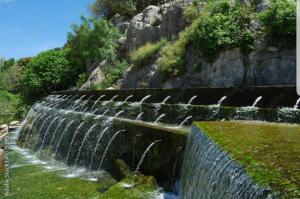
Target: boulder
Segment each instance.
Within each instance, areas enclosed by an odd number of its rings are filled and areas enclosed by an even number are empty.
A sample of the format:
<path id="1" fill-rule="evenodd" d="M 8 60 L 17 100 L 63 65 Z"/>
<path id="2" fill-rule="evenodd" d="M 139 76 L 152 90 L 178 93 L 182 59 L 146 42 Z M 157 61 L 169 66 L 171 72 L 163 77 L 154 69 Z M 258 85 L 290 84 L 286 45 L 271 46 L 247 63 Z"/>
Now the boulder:
<path id="1" fill-rule="evenodd" d="M 256 6 L 256 11 L 259 12 L 261 12 L 267 9 L 270 5 L 270 1 L 268 0 L 259 0 L 258 3 L 257 8 Z"/>
<path id="2" fill-rule="evenodd" d="M 148 42 L 154 42 L 159 40 L 163 38 L 171 39 L 172 36 L 176 35 L 186 27 L 187 23 L 183 14 L 184 8 L 191 2 L 188 0 L 176 0 L 176 1 L 169 3 L 164 4 L 160 7 L 156 6 L 149 6 L 145 8 L 143 12 L 133 17 L 126 32 L 126 48 L 129 53 L 135 50 L 141 46 Z"/>
<path id="3" fill-rule="evenodd" d="M 7 124 L 4 124 L 0 126 L 0 135 L 2 135 L 8 133 L 9 128 Z"/>
<path id="4" fill-rule="evenodd" d="M 106 63 L 105 61 L 103 62 L 95 69 L 92 72 L 89 77 L 87 81 L 81 86 L 79 90 L 88 90 L 92 85 L 96 85 L 102 83 L 104 79 L 105 78 L 103 73 L 102 68 Z"/>
<path id="5" fill-rule="evenodd" d="M 111 18 L 111 20 L 112 24 L 116 26 L 117 28 L 118 26 L 118 28 L 122 34 L 125 34 L 129 26 L 130 22 L 130 20 L 129 19 L 123 16 L 121 16 L 118 14 L 117 14 Z"/>

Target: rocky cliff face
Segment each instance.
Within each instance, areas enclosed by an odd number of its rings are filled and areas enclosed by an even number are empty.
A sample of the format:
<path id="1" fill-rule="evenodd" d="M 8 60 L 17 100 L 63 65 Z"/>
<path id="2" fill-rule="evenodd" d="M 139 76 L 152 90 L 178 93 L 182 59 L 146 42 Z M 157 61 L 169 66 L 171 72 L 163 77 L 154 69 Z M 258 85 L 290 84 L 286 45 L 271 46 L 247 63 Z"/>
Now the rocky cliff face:
<path id="1" fill-rule="evenodd" d="M 159 55 L 154 55 L 143 68 L 130 67 L 122 80 L 117 81 L 118 87 L 123 88 L 139 88 L 143 87 L 158 88 L 200 87 L 222 87 L 245 86 L 289 85 L 295 85 L 296 81 L 296 49 L 279 49 L 266 45 L 264 41 L 257 41 L 255 50 L 246 56 L 238 48 L 224 51 L 219 56 L 213 63 L 207 63 L 203 57 L 199 57 L 197 50 L 190 47 L 186 50 L 185 56 L 186 68 L 186 72 L 178 77 L 170 79 L 163 79 L 156 64 Z M 164 38 L 170 40 L 186 27 L 188 24 L 183 14 L 184 9 L 191 4 L 191 0 L 178 0 L 159 6 L 149 6 L 141 13 L 130 19 L 117 15 L 111 20 L 120 30 L 124 35 L 119 42 L 123 57 L 127 57 L 135 50 L 148 42 L 154 42 Z M 268 7 L 268 0 L 262 0 L 257 3 L 257 12 L 260 12 Z M 255 29 L 259 29 L 260 24 L 254 21 L 253 25 Z M 195 71 L 196 66 L 201 69 Z M 250 3 L 246 0 L 242 3 Z"/>

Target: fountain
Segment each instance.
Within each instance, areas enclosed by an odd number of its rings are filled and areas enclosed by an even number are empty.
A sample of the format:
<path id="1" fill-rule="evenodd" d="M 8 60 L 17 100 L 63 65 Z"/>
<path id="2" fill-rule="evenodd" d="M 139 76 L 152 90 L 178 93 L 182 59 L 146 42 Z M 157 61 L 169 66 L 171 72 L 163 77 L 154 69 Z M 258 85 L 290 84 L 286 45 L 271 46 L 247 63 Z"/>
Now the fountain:
<path id="1" fill-rule="evenodd" d="M 99 137 L 97 139 L 96 145 L 93 152 L 90 163 L 90 169 L 89 167 L 90 173 L 93 167 L 94 159 L 94 158 L 96 154 L 98 147 L 102 138 L 108 130 L 110 127 L 106 127 L 99 135 Z"/>
<path id="2" fill-rule="evenodd" d="M 256 108 L 258 103 L 262 100 L 263 97 L 261 96 L 257 98 L 251 107 L 252 108 Z"/>
<path id="3" fill-rule="evenodd" d="M 171 97 L 172 96 L 167 96 L 162 102 L 161 104 L 165 104 Z"/>
<path id="4" fill-rule="evenodd" d="M 52 142 L 53 142 L 57 132 L 60 127 L 66 119 L 67 118 L 65 118 L 61 120 L 58 124 L 55 130 L 54 131 L 54 132 L 50 141 L 49 146 L 53 145 L 52 144 Z M 50 146 L 49 148 L 48 152 L 49 154 L 50 148 Z"/>
<path id="5" fill-rule="evenodd" d="M 294 106 L 294 109 L 297 110 L 300 104 L 300 98 L 299 98 Z"/>
<path id="6" fill-rule="evenodd" d="M 187 104 L 190 105 L 192 105 L 193 101 L 199 96 L 196 95 L 194 96 L 189 100 Z"/>
<path id="7" fill-rule="evenodd" d="M 145 101 L 151 97 L 151 95 L 148 95 L 144 97 L 139 103 L 140 104 L 144 103 Z"/>
<path id="8" fill-rule="evenodd" d="M 124 101 L 124 103 L 125 103 L 134 96 L 132 95 L 128 96 Z"/>
<path id="9" fill-rule="evenodd" d="M 82 122 L 78 127 L 75 132 L 73 136 L 70 144 L 69 147 L 65 162 L 68 163 L 70 152 L 72 150 L 72 146 L 78 133 L 79 133 L 81 128 L 82 128 L 85 123 L 86 122 Z"/>
<path id="10" fill-rule="evenodd" d="M 105 95 L 101 95 L 94 103 L 91 109 L 91 111 L 93 111 L 95 106 L 96 106 L 99 101 L 105 97 L 107 96 Z"/>
<path id="11" fill-rule="evenodd" d="M 106 148 L 102 156 L 102 158 L 100 162 L 99 169 L 103 168 L 102 167 L 103 162 L 105 158 L 110 146 L 114 140 L 120 133 L 125 132 L 126 132 L 126 130 L 122 130 L 117 132 L 112 136 L 112 137 L 108 143 Z"/>
<path id="12" fill-rule="evenodd" d="M 145 112 L 141 112 L 136 118 L 135 120 L 141 120 L 144 113 Z"/>
<path id="13" fill-rule="evenodd" d="M 116 95 L 112 97 L 109 101 L 109 102 L 113 102 L 119 95 Z"/>
<path id="14" fill-rule="evenodd" d="M 77 154 L 76 157 L 74 165 L 74 169 L 76 166 L 78 161 L 81 154 L 82 148 L 83 147 L 91 132 L 95 131 L 93 130 L 99 125 L 95 124 L 97 125 L 93 125 L 88 131 L 85 135 L 81 143 Z"/>
<path id="15" fill-rule="evenodd" d="M 193 116 L 190 116 L 186 118 L 185 119 L 179 126 L 181 127 L 191 119 L 192 119 Z"/>
<path id="16" fill-rule="evenodd" d="M 155 121 L 154 123 L 156 124 L 160 122 L 160 120 L 164 118 L 166 115 L 167 114 L 161 114 Z"/>
<path id="17" fill-rule="evenodd" d="M 115 116 L 115 118 L 120 116 L 120 115 L 124 113 L 123 109 L 122 111 L 120 111 L 116 114 L 115 114 L 114 118 Z"/>
<path id="18" fill-rule="evenodd" d="M 61 135 L 58 142 L 54 155 L 54 159 L 56 157 L 58 150 L 61 144 L 62 140 L 64 136 L 67 132 L 70 127 L 75 121 L 76 120 L 73 120 L 69 123 L 68 123 Z"/>
<path id="19" fill-rule="evenodd" d="M 135 152 L 136 142 L 137 138 L 142 136 L 142 134 L 138 134 L 134 136 L 133 143 L 133 150 L 132 165 L 132 169 L 134 169 L 135 165 Z"/>

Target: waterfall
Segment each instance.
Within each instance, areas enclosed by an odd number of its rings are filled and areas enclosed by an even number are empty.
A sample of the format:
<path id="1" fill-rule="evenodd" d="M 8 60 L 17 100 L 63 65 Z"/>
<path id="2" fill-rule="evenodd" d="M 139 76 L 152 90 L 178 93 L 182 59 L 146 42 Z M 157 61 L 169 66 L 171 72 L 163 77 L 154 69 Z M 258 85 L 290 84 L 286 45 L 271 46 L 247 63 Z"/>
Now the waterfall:
<path id="1" fill-rule="evenodd" d="M 66 119 L 67 118 L 65 118 L 61 120 L 54 131 L 52 137 L 50 141 L 49 146 L 48 153 L 50 150 L 50 146 L 52 145 L 52 141 L 53 142 L 57 132 L 59 128 L 63 123 Z"/>
<path id="2" fill-rule="evenodd" d="M 56 157 L 58 150 L 61 144 L 62 140 L 64 136 L 67 132 L 70 127 L 75 121 L 73 120 L 68 124 L 67 125 L 62 133 L 62 135 L 61 135 L 59 140 L 54 154 L 54 159 Z"/>
<path id="3" fill-rule="evenodd" d="M 187 104 L 190 105 L 192 105 L 192 102 L 199 96 L 195 95 L 197 96 L 194 96 L 189 100 Z"/>
<path id="4" fill-rule="evenodd" d="M 166 116 L 166 114 L 161 114 L 155 121 L 154 123 L 156 124 L 160 122 L 160 120 Z"/>
<path id="5" fill-rule="evenodd" d="M 139 103 L 140 104 L 144 103 L 145 101 L 151 97 L 151 95 L 148 95 L 144 97 Z"/>
<path id="6" fill-rule="evenodd" d="M 99 125 L 95 124 L 97 125 L 94 125 L 90 128 L 89 129 L 87 133 L 85 135 L 83 139 L 83 141 L 82 141 L 77 154 L 76 157 L 74 165 L 74 169 L 75 168 L 79 159 L 82 149 L 84 145 L 84 144 L 88 138 L 91 132 L 93 132 L 93 130 Z"/>
<path id="7" fill-rule="evenodd" d="M 94 103 L 91 109 L 91 111 L 93 111 L 95 106 L 96 106 L 98 102 L 106 96 L 107 95 L 103 95 L 99 97 Z"/>
<path id="8" fill-rule="evenodd" d="M 46 131 L 46 132 L 42 141 L 42 143 L 39 150 L 37 151 L 40 152 L 41 151 L 44 145 L 45 141 L 46 138 L 52 126 L 56 120 L 60 118 L 59 116 L 58 116 L 54 118 L 50 124 L 47 130 Z"/>
<path id="9" fill-rule="evenodd" d="M 102 167 L 103 162 L 105 158 L 110 146 L 116 137 L 121 133 L 126 131 L 127 130 L 122 130 L 120 131 L 119 131 L 113 135 L 113 136 L 108 143 L 106 148 L 102 156 L 101 163 L 100 161 L 99 169 L 103 168 Z"/>
<path id="10" fill-rule="evenodd" d="M 222 104 L 227 98 L 227 96 L 222 97 L 218 102 L 217 105 L 219 108 Z"/>
<path id="11" fill-rule="evenodd" d="M 102 115 L 103 116 L 105 116 L 109 111 L 110 110 L 106 110 Z"/>
<path id="12" fill-rule="evenodd" d="M 300 98 L 299 98 L 294 106 L 294 109 L 297 110 L 300 104 Z"/>
<path id="13" fill-rule="evenodd" d="M 97 150 L 101 140 L 104 135 L 108 130 L 110 127 L 106 127 L 99 135 L 99 137 L 97 139 L 96 145 L 93 152 L 90 163 L 90 172 L 91 172 L 94 160 L 94 158 L 96 154 Z"/>
<path id="14" fill-rule="evenodd" d="M 256 185 L 253 181 L 247 174 L 242 167 L 231 158 L 232 157 L 222 150 L 207 137 L 203 132 L 199 131 L 197 127 L 193 126 L 190 134 L 189 134 L 184 156 L 183 164 L 181 170 L 181 184 L 180 195 L 182 199 L 213 199 L 250 198 L 258 199 L 259 198 L 267 198 L 263 196 L 269 193 L 267 190 Z"/>
<path id="15" fill-rule="evenodd" d="M 134 172 L 134 173 L 138 173 L 139 170 L 141 165 L 142 165 L 143 162 L 145 157 L 146 157 L 146 155 L 155 144 L 159 142 L 162 142 L 162 140 L 157 140 L 155 141 L 148 146 L 147 149 L 146 149 L 141 157 L 141 158 Z"/>
<path id="16" fill-rule="evenodd" d="M 161 104 L 165 104 L 171 97 L 172 96 L 167 96 L 162 102 Z"/>
<path id="17" fill-rule="evenodd" d="M 252 108 L 256 108 L 258 103 L 262 100 L 262 96 L 261 96 L 259 97 L 258 97 L 255 101 L 252 106 Z"/>
<path id="18" fill-rule="evenodd" d="M 78 127 L 75 132 L 73 136 L 70 144 L 69 147 L 67 155 L 65 162 L 68 163 L 70 152 L 72 148 L 72 146 L 78 133 L 79 133 L 81 128 L 82 128 L 85 123 L 86 122 L 82 122 Z"/>
<path id="19" fill-rule="evenodd" d="M 119 96 L 117 95 L 113 96 L 109 101 L 110 102 L 112 102 Z"/>
<path id="20" fill-rule="evenodd" d="M 43 122 L 41 126 L 37 132 L 38 132 L 35 139 L 33 146 L 32 144 L 33 148 L 34 149 L 37 144 L 39 139 L 39 135 L 41 131 L 42 131 L 44 127 L 47 123 L 48 121 L 52 116 L 51 114 L 50 116 L 46 118 L 44 122 Z"/>

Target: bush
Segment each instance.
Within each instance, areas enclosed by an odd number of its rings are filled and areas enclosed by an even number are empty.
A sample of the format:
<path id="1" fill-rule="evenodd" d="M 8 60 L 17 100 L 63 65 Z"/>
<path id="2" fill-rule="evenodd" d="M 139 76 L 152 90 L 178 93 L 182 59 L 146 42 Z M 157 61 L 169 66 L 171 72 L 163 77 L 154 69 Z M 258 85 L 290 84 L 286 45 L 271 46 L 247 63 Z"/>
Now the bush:
<path id="1" fill-rule="evenodd" d="M 116 54 L 117 40 L 120 36 L 118 30 L 110 23 L 105 20 L 101 19 L 98 20 L 93 18 L 89 19 L 82 17 L 82 23 L 79 25 L 72 25 L 73 32 L 68 34 L 68 39 L 67 46 L 70 50 L 68 52 L 68 58 L 72 63 L 72 65 L 78 69 L 78 75 L 84 72 L 86 66 L 94 64 L 96 62 L 104 60 L 116 60 Z"/>
<path id="2" fill-rule="evenodd" d="M 188 40 L 189 27 L 187 30 L 179 34 L 179 38 L 173 43 L 169 44 L 161 50 L 160 54 L 161 56 L 157 61 L 157 63 L 159 67 L 160 72 L 165 76 L 164 78 L 175 76 L 177 76 L 181 74 L 185 71 L 184 62 L 184 58 L 185 50 Z"/>
<path id="3" fill-rule="evenodd" d="M 141 67 L 146 64 L 149 59 L 154 55 L 158 53 L 162 48 L 164 46 L 168 43 L 167 42 L 166 40 L 161 40 L 161 41 L 154 43 L 148 43 L 138 49 L 131 54 L 130 58 L 135 67 Z"/>
<path id="4" fill-rule="evenodd" d="M 296 2 L 293 0 L 274 0 L 269 8 L 260 14 L 260 19 L 263 24 L 265 29 L 265 33 L 266 37 L 271 45 L 281 45 L 289 47 L 296 47 Z"/>
<path id="5" fill-rule="evenodd" d="M 0 90 L 0 111 L 1 109 L 0 116 L 0 125 L 4 123 L 8 123 L 15 119 L 19 119 L 19 117 L 16 117 L 17 110 L 17 106 L 19 102 L 19 97 L 18 95 L 14 95 L 6 91 Z"/>
<path id="6" fill-rule="evenodd" d="M 83 73 L 79 75 L 76 85 L 76 88 L 80 88 L 88 79 L 88 75 L 85 73 Z"/>
<path id="7" fill-rule="evenodd" d="M 53 91 L 66 89 L 70 87 L 77 78 L 77 71 L 73 69 L 66 57 L 68 49 L 62 50 L 51 50 L 41 53 L 32 59 L 25 70 L 24 74 L 22 75 L 21 80 L 22 95 L 26 103 L 31 103 L 43 96 L 48 94 Z"/>
<path id="8" fill-rule="evenodd" d="M 20 83 L 20 79 L 23 69 L 22 67 L 16 64 L 15 64 L 4 70 L 3 69 L 0 73 L 0 89 L 3 90 L 14 92 L 15 92 L 19 91 Z"/>

